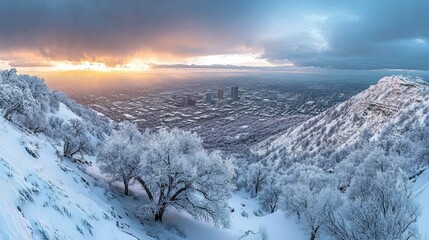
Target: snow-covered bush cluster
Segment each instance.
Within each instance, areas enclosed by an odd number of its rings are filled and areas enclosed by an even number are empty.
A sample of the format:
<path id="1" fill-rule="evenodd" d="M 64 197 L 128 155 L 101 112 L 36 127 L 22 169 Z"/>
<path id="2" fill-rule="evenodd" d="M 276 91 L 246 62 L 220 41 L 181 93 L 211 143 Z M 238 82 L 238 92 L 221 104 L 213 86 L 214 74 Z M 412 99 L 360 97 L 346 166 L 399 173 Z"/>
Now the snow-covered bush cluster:
<path id="1" fill-rule="evenodd" d="M 36 77 L 32 77 L 27 75 L 17 75 L 15 69 L 5 70 L 0 72 L 0 106 L 2 110 L 3 117 L 9 120 L 14 120 L 34 132 L 40 132 L 47 128 L 46 113 L 58 111 L 59 105 L 58 101 L 53 93 L 49 91 L 43 80 Z"/>
<path id="2" fill-rule="evenodd" d="M 91 155 L 95 153 L 95 147 L 103 140 L 106 135 L 110 133 L 110 127 L 108 121 L 100 117 L 92 110 L 76 103 L 68 98 L 63 94 L 56 91 L 51 91 L 45 84 L 43 79 L 33 76 L 25 75 L 18 75 L 15 69 L 0 71 L 0 110 L 4 118 L 15 123 L 24 129 L 34 133 L 44 133 L 56 140 L 59 144 L 63 144 L 63 156 L 73 158 L 80 153 L 82 159 L 84 154 Z M 61 104 L 72 110 L 79 118 L 75 115 L 69 119 L 61 119 L 55 115 L 60 109 Z"/>
<path id="3" fill-rule="evenodd" d="M 347 101 L 305 122 L 269 143 L 263 143 L 264 147 L 271 146 L 267 149 L 254 147 L 255 154 L 246 159 L 252 164 L 244 164 L 239 162 L 237 183 L 239 187 L 244 187 L 260 202 L 262 209 L 271 212 L 281 208 L 289 214 L 296 215 L 313 240 L 319 237 L 339 239 L 415 239 L 419 238 L 416 224 L 419 213 L 419 209 L 412 196 L 412 181 L 429 166 L 429 106 L 428 87 L 424 82 L 408 77 L 394 76 L 382 79 L 378 84 Z M 270 180 L 271 176 L 276 176 L 274 181 Z"/>

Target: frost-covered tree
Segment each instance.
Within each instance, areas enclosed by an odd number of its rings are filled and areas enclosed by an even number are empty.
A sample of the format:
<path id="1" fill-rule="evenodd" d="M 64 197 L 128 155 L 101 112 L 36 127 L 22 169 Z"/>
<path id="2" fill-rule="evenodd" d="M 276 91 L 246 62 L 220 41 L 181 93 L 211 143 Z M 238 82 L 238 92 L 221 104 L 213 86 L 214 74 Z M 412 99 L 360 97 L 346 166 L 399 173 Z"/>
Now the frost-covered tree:
<path id="1" fill-rule="evenodd" d="M 142 135 L 139 131 L 136 126 L 127 122 L 120 125 L 118 130 L 113 132 L 112 136 L 107 140 L 98 152 L 97 156 L 97 160 L 100 164 L 100 170 L 109 176 L 114 181 L 121 180 L 124 185 L 124 194 L 129 196 L 129 182 L 140 174 L 142 167 L 141 154 L 142 156 Z"/>
<path id="2" fill-rule="evenodd" d="M 63 133 L 63 129 L 64 119 L 61 118 L 56 116 L 50 116 L 48 120 L 48 126 L 45 132 L 46 135 L 50 136 L 50 137 L 58 140 L 62 140 Z"/>
<path id="3" fill-rule="evenodd" d="M 26 115 L 21 115 L 17 116 L 17 120 L 20 124 L 21 125 L 34 133 L 39 133 L 48 131 L 48 125 L 49 127 L 48 121 L 46 117 L 46 114 L 42 112 L 37 112 L 32 114 Z"/>
<path id="4" fill-rule="evenodd" d="M 55 92 L 57 91 L 54 91 L 49 94 L 49 97 L 50 101 L 49 101 L 51 112 L 54 113 L 58 111 L 59 111 L 60 106 L 60 102 L 54 93 Z"/>
<path id="5" fill-rule="evenodd" d="M 17 72 L 15 68 L 11 68 L 13 69 L 1 70 L 0 73 L 0 83 L 6 83 L 12 81 L 10 80 L 14 81 L 18 76 L 17 77 Z"/>
<path id="6" fill-rule="evenodd" d="M 58 105 L 58 101 L 51 98 L 51 92 L 44 82 L 44 80 L 40 78 L 27 75 L 18 75 L 15 69 L 0 71 L 0 74 L 2 81 L 0 92 L 0 106 L 4 111 L 4 117 L 9 120 L 13 119 L 18 124 L 35 133 L 44 132 L 47 128 L 47 124 L 46 113 L 53 110 L 57 111 L 56 105 Z"/>
<path id="7" fill-rule="evenodd" d="M 286 186 L 282 208 L 284 209 L 290 214 L 296 213 L 298 217 L 303 230 L 309 232 L 310 236 L 310 240 L 317 239 L 325 224 L 324 216 L 322 213 L 326 204 L 331 201 L 331 190 L 329 187 L 323 188 L 318 190 L 314 189 L 311 190 L 308 185 L 299 183 L 291 184 Z"/>
<path id="8" fill-rule="evenodd" d="M 211 221 L 216 224 L 221 224 L 225 226 L 229 225 L 229 213 L 227 201 L 231 196 L 233 188 L 232 180 L 233 176 L 233 167 L 231 161 L 222 157 L 219 152 L 215 152 L 209 153 L 202 148 L 202 140 L 194 133 L 182 130 L 176 129 L 161 129 L 152 135 L 152 137 L 148 143 L 148 150 L 144 157 L 141 177 L 137 179 L 143 187 L 148 195 L 149 201 L 142 206 L 141 211 L 144 215 L 154 216 L 156 221 L 162 221 L 165 210 L 169 208 L 186 211 L 197 219 Z"/>
<path id="9" fill-rule="evenodd" d="M 95 150 L 95 145 L 94 141 L 88 133 L 85 124 L 81 121 L 77 119 L 71 119 L 62 125 L 62 140 L 64 141 L 63 150 L 63 155 L 69 158 L 73 158 L 74 155 L 79 154 L 83 157 L 83 154 L 93 155 Z"/>
<path id="10" fill-rule="evenodd" d="M 31 93 L 27 88 L 23 90 L 13 85 L 7 84 L 0 84 L 0 107 L 3 111 L 3 115 L 7 120 L 11 120 L 13 116 L 17 113 L 25 115 L 30 115 L 41 110 L 38 103 L 32 96 Z"/>
<path id="11" fill-rule="evenodd" d="M 51 92 L 45 83 L 43 79 L 35 76 L 24 75 L 20 75 L 20 79 L 25 82 L 31 92 L 33 96 L 41 105 L 41 111 L 44 112 L 49 112 L 51 107 L 51 97 L 50 99 Z"/>
<path id="12" fill-rule="evenodd" d="M 0 71 L 0 113 L 8 120 L 12 120 L 17 124 L 35 133 L 43 132 L 56 139 L 65 140 L 64 149 L 64 154 L 69 157 L 77 153 L 92 153 L 93 144 L 98 141 L 103 140 L 105 136 L 110 134 L 111 128 L 107 120 L 102 118 L 90 109 L 78 104 L 61 93 L 55 92 L 51 92 L 42 78 L 22 74 L 18 75 L 15 69 L 6 70 Z M 61 123 L 61 129 L 51 129 L 51 123 L 55 125 L 55 123 L 48 120 L 48 116 L 59 111 L 61 101 L 63 103 L 79 116 L 81 121 L 80 125 L 76 122 Z"/>
<path id="13" fill-rule="evenodd" d="M 276 172 L 271 172 L 267 177 L 266 182 L 259 195 L 258 198 L 260 205 L 263 210 L 268 212 L 273 213 L 277 210 L 278 210 L 280 200 L 283 193 L 283 182 L 279 174 L 274 173 Z"/>
<path id="14" fill-rule="evenodd" d="M 79 104 L 75 101 L 69 98 L 63 93 L 55 91 L 50 93 L 52 108 L 51 106 L 51 111 L 54 108 L 59 108 L 59 103 L 62 103 L 74 113 L 81 118 L 82 121 L 86 123 L 87 129 L 89 133 L 95 137 L 100 141 L 104 141 L 105 136 L 111 134 L 112 128 L 108 119 L 104 117 L 99 116 L 96 112 L 89 108 Z"/>
<path id="15" fill-rule="evenodd" d="M 324 215 L 328 232 L 336 239 L 346 240 L 347 239 L 355 240 L 360 239 L 418 239 L 418 232 L 416 224 L 420 212 L 418 206 L 414 201 L 412 195 L 412 188 L 406 175 L 399 169 L 392 168 L 384 170 L 378 170 L 367 172 L 368 168 L 364 167 L 362 172 L 354 179 L 347 193 L 345 200 L 332 203 L 325 206 Z"/>
<path id="16" fill-rule="evenodd" d="M 310 233 L 310 239 L 312 240 L 316 239 L 319 235 L 324 223 L 324 221 L 322 213 L 323 207 L 329 199 L 329 195 L 325 192 L 335 187 L 334 181 L 331 176 L 320 168 L 314 166 L 310 166 L 299 164 L 295 164 L 292 168 L 288 170 L 285 179 L 284 197 L 281 206 L 289 214 L 297 214 L 299 220 L 303 229 Z"/>
<path id="17" fill-rule="evenodd" d="M 41 112 L 49 112 L 51 107 L 51 101 L 52 100 L 50 96 L 51 92 L 45 83 L 43 79 L 35 76 L 31 76 L 23 74 L 19 75 L 17 74 L 16 69 L 12 69 L 6 70 L 0 72 L 4 83 L 15 86 L 19 88 L 24 91 L 24 90 L 28 90 L 31 94 L 34 99 L 40 104 L 40 108 Z M 55 107 L 55 103 L 52 103 L 53 104 Z"/>
<path id="18" fill-rule="evenodd" d="M 270 173 L 267 167 L 265 167 L 262 163 L 258 162 L 257 162 L 250 164 L 247 170 L 247 172 L 245 172 L 246 178 L 246 189 L 250 192 L 252 197 L 256 197 L 266 183 Z"/>

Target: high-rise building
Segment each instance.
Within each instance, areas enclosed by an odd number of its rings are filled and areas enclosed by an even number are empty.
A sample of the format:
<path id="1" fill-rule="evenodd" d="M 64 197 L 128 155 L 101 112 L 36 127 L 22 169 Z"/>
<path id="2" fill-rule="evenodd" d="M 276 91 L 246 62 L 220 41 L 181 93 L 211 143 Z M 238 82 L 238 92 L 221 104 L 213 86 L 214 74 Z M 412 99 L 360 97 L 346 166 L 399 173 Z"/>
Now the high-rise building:
<path id="1" fill-rule="evenodd" d="M 187 98 L 187 105 L 190 106 L 195 106 L 196 104 L 196 100 L 192 95 L 188 95 Z"/>
<path id="2" fill-rule="evenodd" d="M 238 86 L 235 86 L 231 87 L 231 97 L 233 101 L 235 101 L 239 99 L 239 97 Z"/>
<path id="3" fill-rule="evenodd" d="M 214 100 L 214 94 L 210 92 L 208 93 L 206 93 L 206 103 L 212 103 Z"/>
<path id="4" fill-rule="evenodd" d="M 217 92 L 217 98 L 220 99 L 224 99 L 224 90 L 222 89 L 218 89 Z"/>

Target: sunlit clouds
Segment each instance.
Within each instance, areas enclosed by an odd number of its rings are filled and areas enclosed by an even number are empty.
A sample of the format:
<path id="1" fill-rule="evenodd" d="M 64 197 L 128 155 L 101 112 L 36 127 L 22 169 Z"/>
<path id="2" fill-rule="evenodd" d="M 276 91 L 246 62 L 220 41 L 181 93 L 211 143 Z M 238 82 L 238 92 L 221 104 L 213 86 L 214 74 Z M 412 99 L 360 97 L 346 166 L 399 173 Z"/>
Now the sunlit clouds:
<path id="1" fill-rule="evenodd" d="M 239 1 L 220 0 L 214 1 L 189 0 L 185 1 L 131 1 L 41 0 L 37 1 L 3 0 L 0 4 L 0 68 L 16 67 L 22 72 L 78 71 L 83 72 L 148 72 L 177 67 L 181 70 L 207 67 L 212 69 L 233 68 L 311 67 L 319 68 L 368 70 L 379 69 L 402 69 L 429 70 L 429 29 L 427 25 L 429 21 L 429 0 L 417 0 L 410 3 L 399 0 L 325 1 L 259 0 Z"/>
<path id="2" fill-rule="evenodd" d="M 49 72 L 56 71 L 60 72 L 79 71 L 112 72 L 129 72 L 150 71 L 154 65 L 158 71 L 162 68 L 172 68 L 180 66 L 186 66 L 190 68 L 205 67 L 213 66 L 220 67 L 230 67 L 234 66 L 239 67 L 274 67 L 281 66 L 286 67 L 295 66 L 291 63 L 274 64 L 261 57 L 262 53 L 244 53 L 240 54 L 225 54 L 189 57 L 168 57 L 164 59 L 158 55 L 150 56 L 146 55 L 140 56 L 138 55 L 128 58 L 117 64 L 113 64 L 108 61 L 104 62 L 102 59 L 93 61 L 86 60 L 78 61 L 56 60 L 44 59 L 40 57 L 35 57 L 40 61 L 30 60 L 23 60 L 1 61 L 0 65 L 3 68 L 17 67 L 25 71 L 45 71 Z M 32 54 L 27 58 L 31 59 Z"/>
<path id="3" fill-rule="evenodd" d="M 201 56 L 185 59 L 185 64 L 196 65 L 214 65 L 219 64 L 226 65 L 249 66 L 260 66 L 262 67 L 275 66 L 277 65 L 269 62 L 265 59 L 261 58 L 261 54 L 246 53 L 248 54 L 225 54 L 217 55 Z M 293 66 L 293 64 L 288 64 L 288 66 Z"/>
<path id="4" fill-rule="evenodd" d="M 94 71 L 101 72 L 122 71 L 124 72 L 129 71 L 145 71 L 149 70 L 149 65 L 136 61 L 125 64 L 114 66 L 115 67 L 106 66 L 106 64 L 99 62 L 92 62 L 84 61 L 79 63 L 61 62 L 54 62 L 50 68 L 46 68 L 46 70 L 57 71 Z"/>

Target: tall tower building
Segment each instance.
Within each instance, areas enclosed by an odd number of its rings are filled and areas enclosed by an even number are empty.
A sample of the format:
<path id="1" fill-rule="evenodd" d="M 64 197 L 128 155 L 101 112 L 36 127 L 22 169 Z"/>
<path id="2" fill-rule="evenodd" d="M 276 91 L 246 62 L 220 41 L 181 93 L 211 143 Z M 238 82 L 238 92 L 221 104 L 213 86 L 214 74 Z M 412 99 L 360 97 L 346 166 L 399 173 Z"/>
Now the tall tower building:
<path id="1" fill-rule="evenodd" d="M 234 86 L 232 87 L 231 88 L 231 97 L 233 101 L 235 101 L 239 99 L 238 86 Z"/>
<path id="2" fill-rule="evenodd" d="M 217 91 L 217 95 L 218 99 L 224 99 L 224 90 L 222 89 L 218 89 Z"/>
<path id="3" fill-rule="evenodd" d="M 208 93 L 206 93 L 206 103 L 212 103 L 214 100 L 214 94 L 210 92 Z"/>

